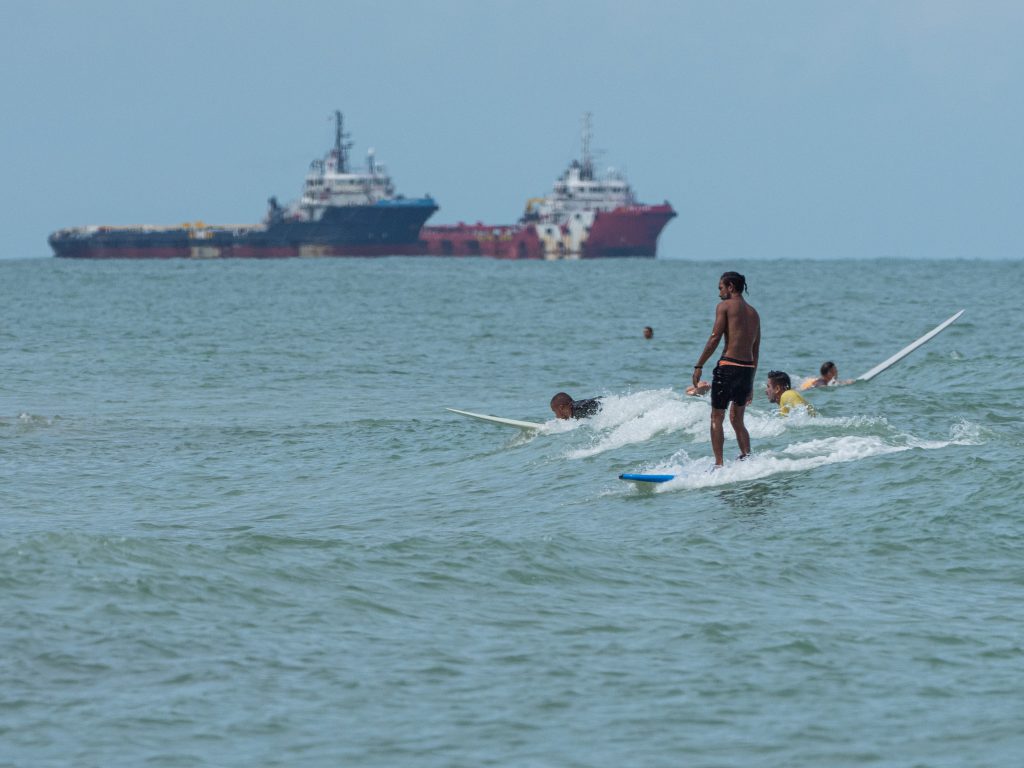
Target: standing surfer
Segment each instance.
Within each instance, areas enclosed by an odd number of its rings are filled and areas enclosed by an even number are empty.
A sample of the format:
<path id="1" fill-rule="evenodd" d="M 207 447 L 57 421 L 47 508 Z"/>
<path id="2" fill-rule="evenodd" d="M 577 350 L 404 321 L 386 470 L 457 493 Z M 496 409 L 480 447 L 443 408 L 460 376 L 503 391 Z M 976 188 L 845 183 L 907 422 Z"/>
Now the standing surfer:
<path id="1" fill-rule="evenodd" d="M 711 391 L 711 439 L 716 468 L 723 465 L 724 432 L 723 426 L 726 407 L 730 412 L 730 422 L 735 432 L 741 453 L 739 459 L 745 459 L 751 452 L 749 434 L 744 424 L 745 407 L 752 401 L 754 378 L 758 361 L 760 338 L 760 321 L 758 313 L 743 297 L 746 287 L 745 276 L 736 272 L 726 272 L 721 277 L 718 285 L 720 301 L 717 306 L 712 332 L 693 371 L 692 385 L 698 387 L 704 363 L 713 355 L 724 334 L 726 347 L 713 372 Z"/>

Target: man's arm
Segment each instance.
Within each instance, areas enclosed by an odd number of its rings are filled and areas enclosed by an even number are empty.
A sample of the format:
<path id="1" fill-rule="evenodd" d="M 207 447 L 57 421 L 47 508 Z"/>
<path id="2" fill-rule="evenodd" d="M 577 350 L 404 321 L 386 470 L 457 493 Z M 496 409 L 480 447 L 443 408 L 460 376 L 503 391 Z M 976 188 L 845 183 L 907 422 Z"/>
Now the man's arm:
<path id="1" fill-rule="evenodd" d="M 696 387 L 700 380 L 700 376 L 704 364 L 707 360 L 715 351 L 721 339 L 727 328 L 727 315 L 725 302 L 720 302 L 716 309 L 716 315 L 713 327 L 712 332 L 696 365 L 693 372 L 692 383 Z"/>

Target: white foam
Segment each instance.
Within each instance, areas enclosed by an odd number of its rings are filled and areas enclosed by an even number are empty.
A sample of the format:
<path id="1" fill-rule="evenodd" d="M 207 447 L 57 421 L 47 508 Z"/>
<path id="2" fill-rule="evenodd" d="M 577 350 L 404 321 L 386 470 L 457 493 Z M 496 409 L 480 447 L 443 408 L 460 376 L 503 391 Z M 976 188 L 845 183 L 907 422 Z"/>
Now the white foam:
<path id="1" fill-rule="evenodd" d="M 674 479 L 656 487 L 657 492 L 665 492 L 721 486 L 743 481 L 756 480 L 776 475 L 809 470 L 828 465 L 850 462 L 917 449 L 931 450 L 952 445 L 954 441 L 911 441 L 898 443 L 876 436 L 845 435 L 798 442 L 778 450 L 755 454 L 746 460 L 730 462 L 720 469 L 711 472 L 712 459 L 706 456 L 696 460 L 677 461 L 678 454 L 665 463 L 644 468 L 645 472 L 677 475 Z"/>
<path id="2" fill-rule="evenodd" d="M 785 447 L 764 452 L 754 443 L 755 455 L 743 462 L 733 462 L 712 473 L 713 458 L 702 450 L 693 460 L 683 447 L 669 459 L 638 469 L 642 472 L 677 475 L 676 479 L 657 487 L 659 491 L 711 487 L 812 469 L 830 464 L 858 461 L 877 456 L 917 449 L 932 450 L 954 445 L 975 445 L 982 441 L 979 426 L 961 419 L 950 427 L 950 440 L 922 440 L 908 434 L 897 434 L 885 417 L 874 415 L 859 415 L 835 417 L 813 416 L 804 409 L 796 409 L 787 416 L 780 415 L 774 405 L 766 410 L 747 408 L 745 423 L 753 440 L 764 440 L 787 435 L 814 434 L 814 439 L 799 440 Z M 579 432 L 582 439 L 590 438 L 590 445 L 568 449 L 566 459 L 582 459 L 646 442 L 658 435 L 680 434 L 689 449 L 710 443 L 710 405 L 706 398 L 684 396 L 668 388 L 602 397 L 602 410 L 590 418 L 579 420 L 551 420 L 545 423 L 544 434 Z M 727 418 L 724 425 L 728 450 L 735 437 Z M 866 429 L 877 434 L 852 434 Z"/>
<path id="3" fill-rule="evenodd" d="M 607 396 L 602 399 L 602 410 L 592 417 L 577 423 L 592 430 L 596 437 L 595 442 L 587 447 L 569 451 L 566 456 L 571 459 L 585 458 L 633 444 L 642 443 L 661 433 L 690 432 L 694 435 L 707 425 L 708 404 L 695 398 L 684 398 L 669 389 L 644 391 L 623 396 Z"/>
<path id="4" fill-rule="evenodd" d="M 951 426 L 950 433 L 953 443 L 960 445 L 980 445 L 984 442 L 982 439 L 980 426 L 962 418 Z"/>
<path id="5" fill-rule="evenodd" d="M 643 391 L 620 396 L 607 395 L 602 398 L 602 410 L 592 417 L 582 420 L 553 420 L 544 424 L 545 433 L 564 433 L 583 429 L 593 433 L 593 442 L 588 446 L 570 450 L 564 455 L 569 459 L 581 459 L 647 441 L 659 434 L 683 434 L 690 443 L 710 444 L 710 405 L 707 398 L 684 396 L 669 389 Z M 887 424 L 883 418 L 862 416 L 835 418 L 813 416 L 804 409 L 796 409 L 787 416 L 781 416 L 775 406 L 770 405 L 767 411 L 754 406 L 746 410 L 745 424 L 752 439 L 764 439 L 778 437 L 791 430 L 827 427 L 844 429 Z M 727 418 L 723 426 L 727 441 L 735 441 L 735 434 Z"/>

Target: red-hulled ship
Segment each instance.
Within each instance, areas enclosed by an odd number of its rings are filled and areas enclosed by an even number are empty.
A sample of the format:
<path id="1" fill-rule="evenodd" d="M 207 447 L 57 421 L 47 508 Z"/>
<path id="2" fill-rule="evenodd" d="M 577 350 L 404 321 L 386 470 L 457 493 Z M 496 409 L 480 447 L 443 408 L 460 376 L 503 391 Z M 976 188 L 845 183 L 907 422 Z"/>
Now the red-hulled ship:
<path id="1" fill-rule="evenodd" d="M 612 172 L 602 178 L 595 175 L 590 149 L 590 113 L 584 116 L 582 159 L 574 161 L 556 182 L 551 196 L 529 200 L 524 214 L 517 225 L 462 224 L 442 226 L 425 226 L 419 235 L 427 252 L 433 255 L 454 256 L 485 256 L 514 259 L 568 259 L 614 257 L 656 257 L 657 238 L 665 226 L 676 214 L 668 202 L 658 205 L 638 204 L 628 182 L 622 175 Z"/>

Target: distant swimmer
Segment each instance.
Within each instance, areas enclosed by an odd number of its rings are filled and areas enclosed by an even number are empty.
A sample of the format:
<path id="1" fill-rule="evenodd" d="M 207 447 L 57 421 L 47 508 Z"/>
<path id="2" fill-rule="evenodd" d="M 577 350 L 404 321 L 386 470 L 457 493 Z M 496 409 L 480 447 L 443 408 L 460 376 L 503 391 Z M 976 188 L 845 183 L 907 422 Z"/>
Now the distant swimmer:
<path id="1" fill-rule="evenodd" d="M 643 337 L 646 339 L 652 339 L 654 334 L 652 326 L 645 326 L 643 330 Z"/>
<path id="2" fill-rule="evenodd" d="M 725 336 L 725 348 L 713 372 L 711 388 L 711 440 L 716 466 L 723 466 L 724 432 L 723 426 L 726 407 L 729 408 L 730 422 L 735 432 L 743 460 L 751 451 L 749 434 L 744 424 L 745 407 L 753 400 L 753 383 L 759 356 L 760 322 L 758 312 L 742 298 L 746 287 L 745 277 L 737 272 L 726 272 L 721 276 L 718 286 L 720 302 L 717 306 L 712 332 L 693 371 L 692 386 L 698 389 L 704 363 L 713 355 L 721 339 Z"/>
<path id="3" fill-rule="evenodd" d="M 841 380 L 838 379 L 838 370 L 836 364 L 832 361 L 825 361 L 820 368 L 820 377 L 815 379 L 808 379 L 803 382 L 801 386 L 801 390 L 829 386 L 836 386 L 852 384 L 853 379 Z"/>
<path id="4" fill-rule="evenodd" d="M 551 399 L 550 408 L 558 419 L 579 419 L 588 417 L 598 413 L 601 409 L 600 398 L 595 398 L 579 400 L 574 400 L 568 393 L 559 392 Z"/>
<path id="5" fill-rule="evenodd" d="M 809 415 L 816 415 L 813 408 L 799 393 L 792 389 L 790 376 L 786 372 L 772 370 L 768 374 L 766 385 L 766 393 L 770 402 L 779 404 L 779 414 L 788 415 L 792 408 L 805 407 Z"/>

